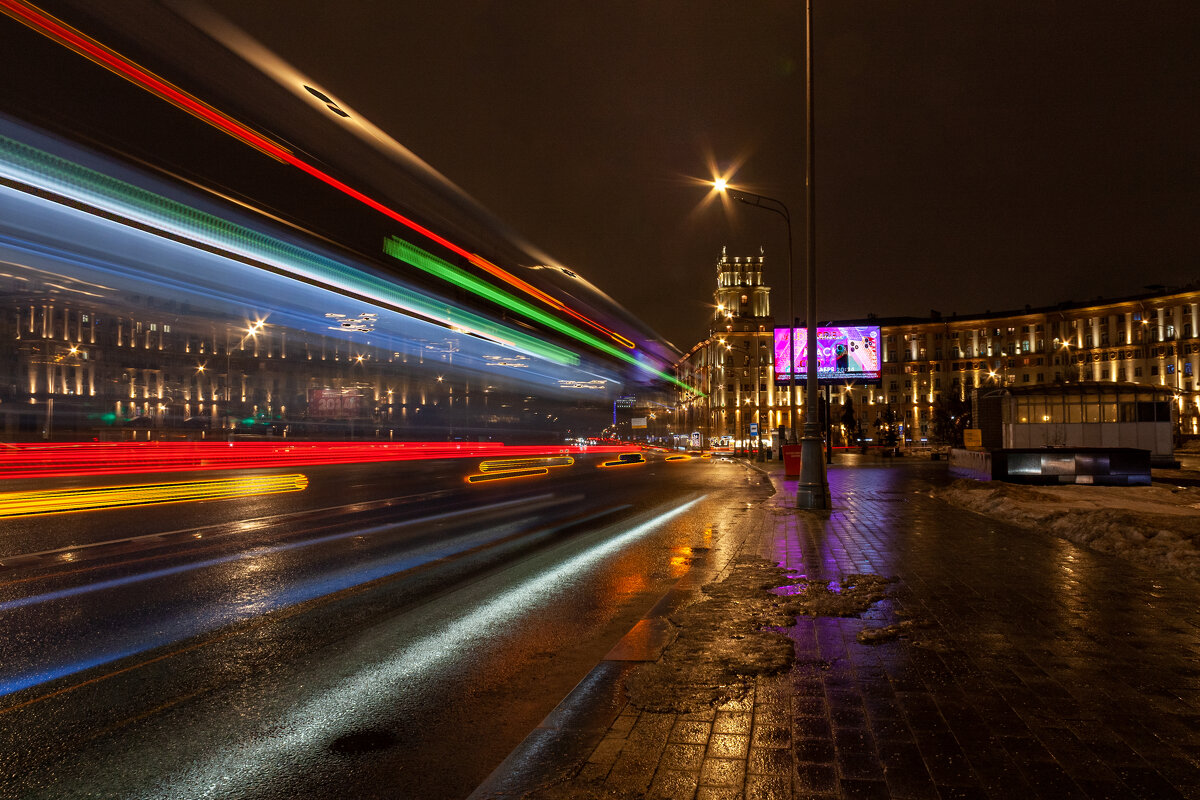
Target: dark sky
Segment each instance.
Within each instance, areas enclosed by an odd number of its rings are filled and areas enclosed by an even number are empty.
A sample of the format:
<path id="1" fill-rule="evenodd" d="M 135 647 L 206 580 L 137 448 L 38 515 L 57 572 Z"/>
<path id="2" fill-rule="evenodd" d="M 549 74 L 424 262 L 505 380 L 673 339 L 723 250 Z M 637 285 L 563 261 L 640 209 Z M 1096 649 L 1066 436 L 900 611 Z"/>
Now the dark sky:
<path id="1" fill-rule="evenodd" d="M 1195 0 L 815 0 L 818 318 L 823 319 L 1000 310 L 1136 293 L 1149 284 L 1179 285 L 1200 278 L 1200 3 Z M 401 142 L 558 261 L 582 273 L 682 349 L 704 335 L 715 286 L 714 262 L 726 244 L 732 256 L 766 252 L 777 320 L 786 318 L 786 237 L 780 217 L 740 205 L 704 204 L 706 189 L 690 180 L 739 167 L 730 182 L 786 202 L 794 220 L 797 315 L 804 305 L 804 3 L 773 0 L 605 0 L 599 3 L 461 0 L 452 3 L 375 0 L 218 1 L 213 6 Z"/>

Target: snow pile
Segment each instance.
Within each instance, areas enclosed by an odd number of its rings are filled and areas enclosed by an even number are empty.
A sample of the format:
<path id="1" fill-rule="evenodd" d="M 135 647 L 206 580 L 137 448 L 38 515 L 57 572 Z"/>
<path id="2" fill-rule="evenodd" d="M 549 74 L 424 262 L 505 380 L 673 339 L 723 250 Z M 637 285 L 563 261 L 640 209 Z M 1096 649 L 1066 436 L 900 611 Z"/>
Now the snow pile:
<path id="1" fill-rule="evenodd" d="M 854 573 L 846 576 L 840 581 L 814 581 L 802 576 L 798 579 L 790 579 L 787 585 L 772 590 L 773 594 L 788 597 L 790 601 L 783 605 L 784 612 L 792 616 L 802 615 L 815 616 L 846 617 L 862 614 L 872 605 L 885 597 L 887 585 L 898 579 L 869 574 Z"/>
<path id="2" fill-rule="evenodd" d="M 1119 487 L 1072 485 L 1031 487 L 1004 483 L 957 480 L 948 487 L 934 491 L 933 495 L 952 504 L 1023 527 L 1056 535 L 1086 547 L 1123 558 L 1147 567 L 1169 571 L 1200 581 L 1200 487 L 1175 487 L 1158 484 L 1146 487 Z"/>

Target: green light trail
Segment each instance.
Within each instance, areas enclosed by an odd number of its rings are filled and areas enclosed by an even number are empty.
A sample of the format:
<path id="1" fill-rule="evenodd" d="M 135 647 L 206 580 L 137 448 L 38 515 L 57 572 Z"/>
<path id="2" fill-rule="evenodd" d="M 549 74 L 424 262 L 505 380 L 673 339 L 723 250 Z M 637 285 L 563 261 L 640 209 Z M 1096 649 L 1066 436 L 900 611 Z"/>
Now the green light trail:
<path id="1" fill-rule="evenodd" d="M 394 236 L 385 238 L 383 248 L 385 253 L 498 305 L 548 327 L 691 392 L 696 391 L 673 376 L 640 361 L 628 353 L 552 315 L 400 238 Z"/>

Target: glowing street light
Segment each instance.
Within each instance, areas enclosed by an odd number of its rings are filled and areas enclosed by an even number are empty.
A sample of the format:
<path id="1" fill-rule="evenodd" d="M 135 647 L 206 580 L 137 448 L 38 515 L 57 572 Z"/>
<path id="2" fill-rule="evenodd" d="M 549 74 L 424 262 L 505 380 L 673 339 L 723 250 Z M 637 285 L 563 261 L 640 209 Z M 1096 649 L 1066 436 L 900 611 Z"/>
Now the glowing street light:
<path id="1" fill-rule="evenodd" d="M 814 109 L 811 0 L 805 2 L 806 34 L 806 136 L 807 336 L 806 417 L 801 445 L 801 469 L 797 490 L 797 506 L 806 509 L 828 509 L 832 505 L 822 451 L 822 438 L 817 414 L 818 392 L 815 238 L 815 185 Z M 739 201 L 780 214 L 787 222 L 789 270 L 789 318 L 788 322 L 792 412 L 792 421 L 795 426 L 796 408 L 795 376 L 792 332 L 795 319 L 792 309 L 792 244 L 790 214 L 782 201 L 729 186 L 726 178 L 720 177 L 711 181 L 716 191 L 725 193 Z"/>

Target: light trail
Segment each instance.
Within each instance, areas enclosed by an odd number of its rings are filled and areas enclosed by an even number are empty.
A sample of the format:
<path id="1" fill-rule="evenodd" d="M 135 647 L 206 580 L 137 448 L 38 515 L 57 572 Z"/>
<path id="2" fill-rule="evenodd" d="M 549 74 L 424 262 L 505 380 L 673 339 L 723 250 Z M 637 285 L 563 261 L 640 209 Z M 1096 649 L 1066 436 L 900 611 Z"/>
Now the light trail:
<path id="1" fill-rule="evenodd" d="M 496 459 L 482 461 L 479 465 L 479 472 L 493 472 L 540 467 L 566 467 L 574 464 L 574 459 L 569 456 L 559 457 L 527 458 L 518 458 Z"/>
<path id="2" fill-rule="evenodd" d="M 0 177 L 24 184 L 145 227 L 150 232 L 165 232 L 262 268 L 342 294 L 352 295 L 365 303 L 430 321 L 438 325 L 469 333 L 507 348 L 560 365 L 573 366 L 580 364 L 578 355 L 539 338 L 455 306 L 445 300 L 387 280 L 277 238 L 246 227 L 45 152 L 11 138 L 0 136 Z"/>
<path id="3" fill-rule="evenodd" d="M 635 349 L 635 343 L 606 327 L 581 314 L 555 298 L 523 280 L 514 276 L 477 254 L 472 254 L 469 258 L 471 263 L 485 271 L 566 314 L 579 320 L 610 337 L 619 344 L 629 349 Z"/>
<path id="4" fill-rule="evenodd" d="M 109 487 L 87 487 L 0 493 L 0 518 L 8 518 L 65 513 L 107 510 L 126 507 L 239 498 L 303 491 L 308 485 L 307 477 L 300 474 L 239 477 L 226 479 Z"/>
<path id="5" fill-rule="evenodd" d="M 394 209 L 345 183 L 303 160 L 281 145 L 137 64 L 121 54 L 29 3 L 18 0 L 0 0 L 0 10 L 14 19 L 135 84 L 238 140 L 282 162 L 297 168 L 329 186 L 427 238 L 472 263 L 486 262 L 489 273 L 524 291 L 529 284 L 400 213 Z M 633 347 L 633 343 L 574 310 L 568 310 L 570 314 L 612 337 L 623 346 Z M 553 299 L 554 308 L 567 311 L 565 304 Z M 533 296 L 540 300 L 550 297 L 536 289 Z"/>
<path id="6" fill-rule="evenodd" d="M 118 442 L 81 442 L 42 444 L 17 443 L 6 448 L 0 468 L 0 479 L 47 478 L 87 475 L 111 475 L 241 469 L 284 468 L 337 464 L 370 463 L 472 458 L 557 458 L 589 454 L 606 454 L 628 451 L 624 446 L 507 445 L 500 443 L 391 442 L 385 443 L 331 442 Z"/>
<path id="7" fill-rule="evenodd" d="M 501 472 L 473 474 L 467 477 L 466 482 L 474 484 L 540 476 L 549 474 L 549 469 L 542 467 L 540 468 L 531 468 L 515 469 Z"/>
<path id="8" fill-rule="evenodd" d="M 466 477 L 467 483 L 481 483 L 526 477 L 531 477 L 549 474 L 551 468 L 559 468 L 573 465 L 575 461 L 571 456 L 561 456 L 557 457 L 533 458 L 516 458 L 485 460 L 478 465 L 479 473 Z"/>
<path id="9" fill-rule="evenodd" d="M 639 369 L 691 392 L 691 387 L 674 376 L 644 363 L 625 351 L 620 350 L 590 334 L 575 327 L 490 284 L 398 237 L 388 237 L 384 242 L 384 252 L 403 262 L 436 276 L 447 282 L 485 298 L 501 306 L 553 329 L 595 349 L 624 361 Z"/>
<path id="10" fill-rule="evenodd" d="M 605 461 L 597 466 L 601 468 L 612 468 L 636 465 L 641 465 L 647 463 L 644 457 L 641 453 L 623 453 L 617 460 Z"/>

